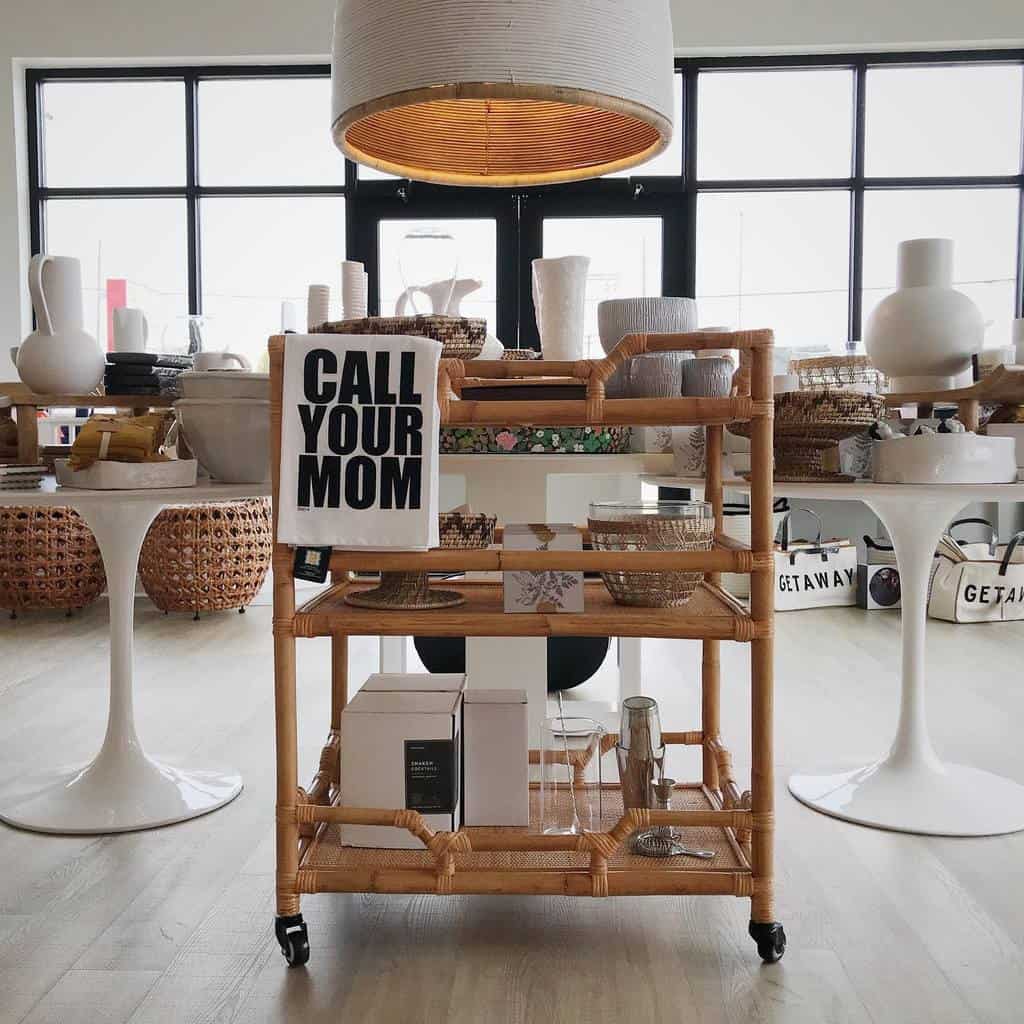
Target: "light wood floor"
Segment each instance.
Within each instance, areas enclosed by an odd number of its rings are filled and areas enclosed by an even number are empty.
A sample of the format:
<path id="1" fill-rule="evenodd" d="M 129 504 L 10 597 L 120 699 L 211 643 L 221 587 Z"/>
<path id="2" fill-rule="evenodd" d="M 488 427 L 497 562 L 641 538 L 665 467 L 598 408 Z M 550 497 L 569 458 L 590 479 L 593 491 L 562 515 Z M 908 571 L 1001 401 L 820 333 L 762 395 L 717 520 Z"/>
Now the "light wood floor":
<path id="1" fill-rule="evenodd" d="M 763 968 L 745 931 L 749 902 L 725 897 L 620 899 L 316 896 L 303 901 L 313 949 L 308 970 L 287 971 L 273 936 L 273 753 L 270 609 L 205 617 L 165 616 L 138 602 L 137 705 L 141 736 L 152 751 L 197 762 L 216 757 L 243 771 L 247 789 L 230 807 L 188 824 L 116 837 L 49 838 L 0 827 L 0 1022 L 43 1024 L 334 1022 L 737 1022 L 931 1024 L 1022 1021 L 1024 1012 L 1024 835 L 980 840 L 922 839 L 846 825 L 806 810 L 784 793 L 786 773 L 843 757 L 868 760 L 887 746 L 896 710 L 897 618 L 892 613 L 834 610 L 781 616 L 778 642 L 779 908 L 790 942 L 782 964 Z M 39 614 L 0 623 L 0 779 L 43 763 L 75 762 L 97 747 L 105 717 L 106 607 L 102 602 L 73 619 Z M 930 711 L 943 755 L 1024 779 L 1023 625 L 956 627 L 932 624 Z M 650 642 L 646 684 L 675 728 L 695 726 L 696 644 Z M 318 640 L 299 645 L 300 743 L 308 776 L 325 730 L 327 648 Z M 743 646 L 725 645 L 725 733 L 745 779 L 748 691 Z M 353 644 L 353 675 L 359 679 L 373 666 L 374 641 Z"/>

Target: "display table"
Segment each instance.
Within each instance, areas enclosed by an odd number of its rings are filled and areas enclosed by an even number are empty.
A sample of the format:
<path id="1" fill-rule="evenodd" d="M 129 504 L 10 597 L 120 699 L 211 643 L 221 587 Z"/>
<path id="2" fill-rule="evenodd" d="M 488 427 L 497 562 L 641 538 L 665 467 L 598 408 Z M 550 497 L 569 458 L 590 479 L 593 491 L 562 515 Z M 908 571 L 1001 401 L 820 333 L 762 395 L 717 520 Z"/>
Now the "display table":
<path id="1" fill-rule="evenodd" d="M 860 500 L 880 518 L 894 544 L 901 581 L 902 603 L 902 685 L 899 716 L 894 740 L 886 757 L 863 767 L 792 775 L 788 783 L 792 795 L 812 808 L 851 822 L 918 834 L 957 836 L 1000 835 L 1024 829 L 1024 785 L 974 767 L 942 761 L 930 739 L 925 706 L 926 631 L 928 586 L 934 553 L 944 531 L 966 505 L 980 501 L 1024 501 L 1024 484 L 904 485 L 864 483 L 775 483 L 775 495 L 800 500 Z M 693 480 L 671 477 L 646 477 L 645 482 L 658 486 L 695 487 Z M 737 480 L 724 482 L 725 489 L 749 491 L 748 482 Z M 964 626 L 966 638 L 973 627 Z"/>
<path id="2" fill-rule="evenodd" d="M 154 518 L 165 506 L 269 496 L 269 484 L 203 484 L 186 488 L 116 491 L 58 488 L 50 478 L 41 489 L 0 491 L 0 504 L 7 506 L 61 506 L 74 508 L 92 529 L 104 561 L 110 610 L 110 696 L 106 734 L 99 752 L 87 765 L 71 769 L 46 769 L 0 784 L 0 820 L 30 830 L 57 833 L 110 833 L 155 827 L 190 819 L 229 803 L 243 788 L 239 773 L 225 768 L 184 768 L 161 762 L 145 753 L 136 731 L 133 708 L 133 634 L 135 583 L 141 545 Z"/>

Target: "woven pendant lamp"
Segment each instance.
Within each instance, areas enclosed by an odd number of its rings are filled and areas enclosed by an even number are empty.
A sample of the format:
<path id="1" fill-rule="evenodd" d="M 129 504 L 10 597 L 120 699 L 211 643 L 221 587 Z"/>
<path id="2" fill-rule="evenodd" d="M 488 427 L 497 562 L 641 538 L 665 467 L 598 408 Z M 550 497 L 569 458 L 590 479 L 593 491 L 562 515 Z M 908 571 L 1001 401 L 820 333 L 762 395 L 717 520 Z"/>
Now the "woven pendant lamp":
<path id="1" fill-rule="evenodd" d="M 350 159 L 402 177 L 453 185 L 518 186 L 578 180 L 632 167 L 660 153 L 671 141 L 673 108 L 673 53 L 669 0 L 338 0 L 333 55 L 333 138 Z"/>

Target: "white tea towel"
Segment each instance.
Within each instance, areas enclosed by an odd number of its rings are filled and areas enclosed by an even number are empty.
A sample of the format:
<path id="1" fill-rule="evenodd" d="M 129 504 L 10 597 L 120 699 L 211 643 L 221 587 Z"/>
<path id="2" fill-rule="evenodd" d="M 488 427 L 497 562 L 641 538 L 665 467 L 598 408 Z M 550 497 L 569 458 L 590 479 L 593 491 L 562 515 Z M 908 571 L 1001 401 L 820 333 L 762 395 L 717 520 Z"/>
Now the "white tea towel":
<path id="1" fill-rule="evenodd" d="M 443 345 L 431 339 L 407 336 L 289 335 L 285 350 L 278 539 L 285 544 L 371 550 L 422 550 L 438 546 L 438 453 L 440 416 L 436 396 L 437 372 Z"/>

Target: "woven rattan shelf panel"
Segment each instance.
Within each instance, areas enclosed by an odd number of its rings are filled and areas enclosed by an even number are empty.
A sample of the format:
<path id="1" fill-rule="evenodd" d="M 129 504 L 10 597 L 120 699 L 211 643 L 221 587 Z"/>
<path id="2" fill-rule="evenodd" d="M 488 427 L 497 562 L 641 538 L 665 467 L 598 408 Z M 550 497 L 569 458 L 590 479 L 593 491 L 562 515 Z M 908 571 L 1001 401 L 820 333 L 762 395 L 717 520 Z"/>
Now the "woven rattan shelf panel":
<path id="1" fill-rule="evenodd" d="M 434 870 L 435 860 L 428 850 L 390 850 L 348 847 L 341 844 L 338 825 L 328 824 L 322 827 L 301 862 L 301 870 L 375 870 L 379 871 Z M 609 871 L 695 871 L 746 872 L 750 868 L 729 830 L 715 827 L 687 827 L 678 829 L 688 846 L 715 851 L 714 860 L 706 861 L 684 857 L 650 858 L 630 854 L 625 843 L 608 862 Z M 559 851 L 489 850 L 485 852 L 455 853 L 456 871 L 546 871 L 589 870 L 590 856 L 585 852 Z M 673 795 L 673 810 L 710 810 L 716 808 L 699 787 L 678 788 Z M 487 834 L 491 846 L 494 835 L 504 833 L 519 835 L 539 831 L 539 793 L 531 789 L 531 828 L 487 829 L 464 829 L 471 842 L 475 834 Z M 609 831 L 624 813 L 619 788 L 609 787 L 604 790 L 602 827 Z"/>
<path id="2" fill-rule="evenodd" d="M 369 588 L 375 584 L 341 584 L 311 600 L 295 614 L 296 636 L 325 636 L 342 631 L 349 635 L 493 636 L 604 636 L 700 638 L 752 640 L 762 627 L 754 623 L 736 600 L 718 588 L 702 584 L 687 604 L 678 608 L 641 608 L 616 604 L 600 581 L 585 583 L 585 611 L 581 614 L 504 613 L 501 583 L 445 581 L 444 588 L 460 592 L 467 601 L 457 608 L 425 611 L 390 611 L 355 608 L 343 603 L 343 593 Z"/>

